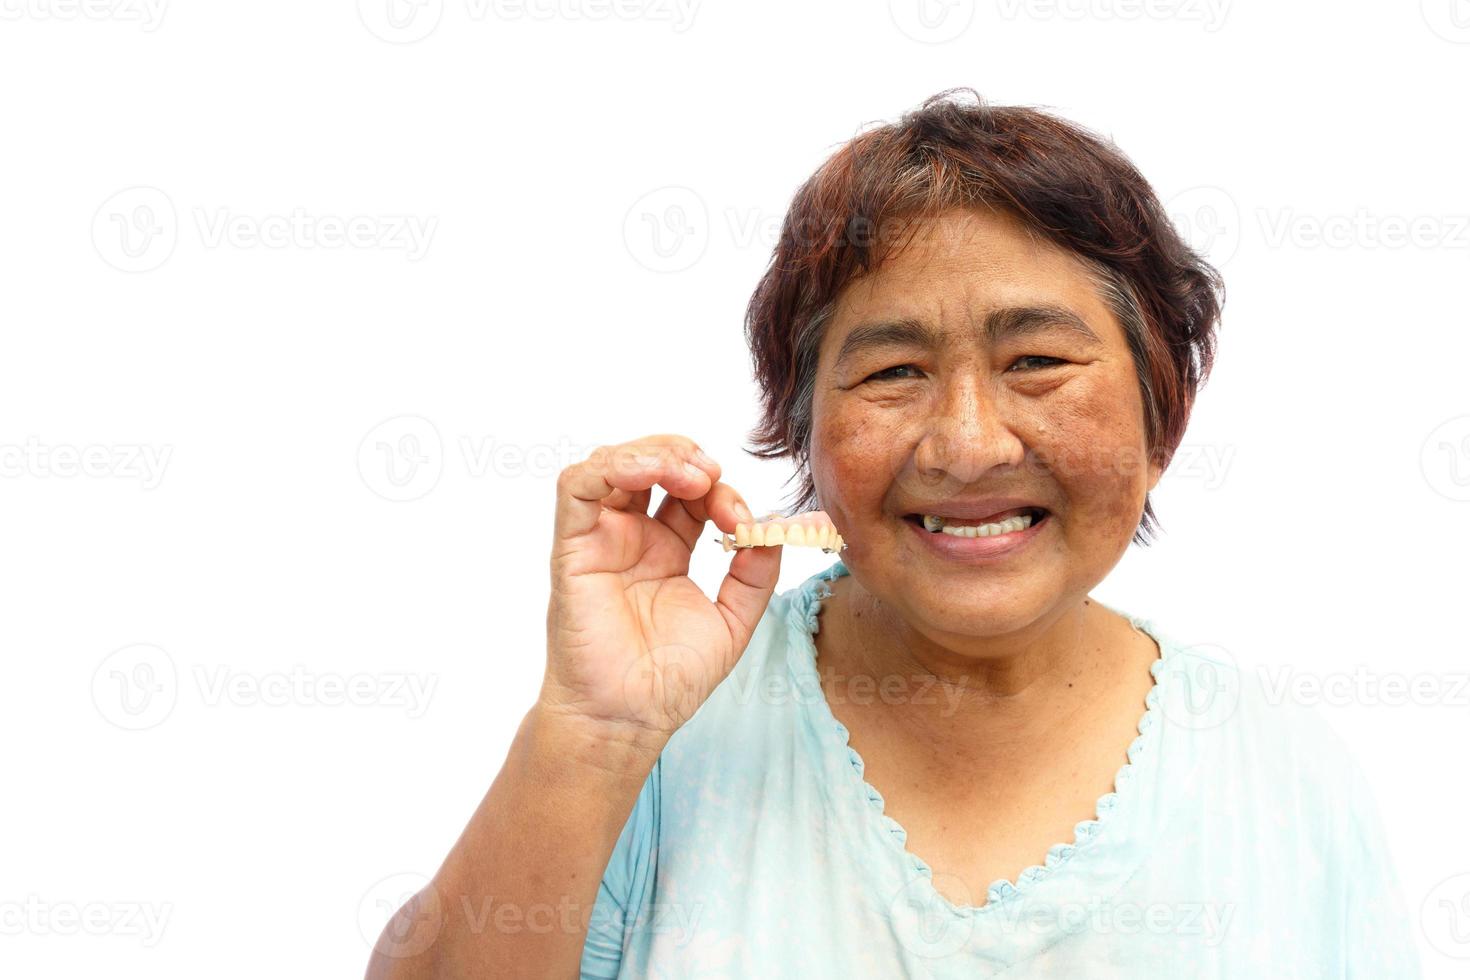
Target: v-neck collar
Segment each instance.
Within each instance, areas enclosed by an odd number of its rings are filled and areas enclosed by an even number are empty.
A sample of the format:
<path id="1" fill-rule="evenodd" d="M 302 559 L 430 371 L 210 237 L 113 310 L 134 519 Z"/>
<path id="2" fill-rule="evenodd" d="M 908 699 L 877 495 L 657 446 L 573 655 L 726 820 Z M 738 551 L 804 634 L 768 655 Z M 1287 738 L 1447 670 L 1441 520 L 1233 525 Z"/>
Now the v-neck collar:
<path id="1" fill-rule="evenodd" d="M 1108 606 L 1157 642 L 1161 655 L 1149 666 L 1153 681 L 1125 762 L 1115 774 L 1114 788 L 1097 799 L 1094 816 L 1076 823 L 1073 841 L 1056 843 L 1047 851 L 1044 863 L 1023 868 L 1014 880 L 1001 878 L 990 885 L 983 905 L 955 905 L 933 886 L 930 865 L 907 849 L 905 828 L 884 813 L 883 797 L 864 777 L 864 759 L 849 743 L 849 730 L 833 715 L 817 674 L 814 635 L 820 628 L 821 601 L 832 596 L 830 582 L 850 572 L 841 560 L 801 583 L 792 595 L 788 613 L 791 633 L 788 664 L 794 684 L 823 694 L 802 701 L 825 745 L 848 763 L 835 768 L 850 781 L 850 789 L 868 805 L 858 807 L 872 835 L 895 860 L 868 876 L 895 914 L 906 947 L 919 956 L 949 955 L 966 949 L 998 970 L 1030 957 L 1063 936 L 1086 926 L 1086 911 L 1110 900 L 1144 860 L 1170 809 L 1158 802 L 1154 763 L 1163 725 L 1161 677 L 1179 647 L 1152 622 Z M 898 914 L 901 906 L 908 906 L 917 916 Z M 1171 793 L 1189 792 L 1181 786 L 1171 788 Z M 901 923 L 920 923 L 906 931 Z"/>

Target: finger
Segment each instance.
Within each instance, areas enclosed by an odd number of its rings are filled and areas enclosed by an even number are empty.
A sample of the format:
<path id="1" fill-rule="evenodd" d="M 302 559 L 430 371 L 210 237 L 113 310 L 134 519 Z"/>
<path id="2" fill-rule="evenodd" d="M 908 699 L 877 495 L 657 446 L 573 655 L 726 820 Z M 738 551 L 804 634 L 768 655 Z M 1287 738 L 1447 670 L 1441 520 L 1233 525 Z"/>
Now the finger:
<path id="1" fill-rule="evenodd" d="M 614 489 L 612 493 L 602 501 L 602 506 L 607 509 L 614 509 L 629 513 L 636 513 L 647 515 L 652 493 L 651 488 L 638 491 L 629 491 L 621 489 Z"/>
<path id="2" fill-rule="evenodd" d="M 721 583 L 716 602 L 730 630 L 736 649 L 745 650 L 768 605 L 777 584 L 784 547 L 772 547 L 743 549 L 736 551 L 728 572 Z"/>
<path id="3" fill-rule="evenodd" d="M 711 460 L 707 463 L 696 456 L 699 447 L 686 437 L 666 434 L 595 450 L 587 459 L 564 469 L 558 477 L 555 534 L 557 538 L 567 538 L 586 533 L 596 526 L 602 510 L 610 498 L 625 507 L 635 502 L 635 496 L 657 484 L 673 496 L 685 499 L 702 497 L 719 477 L 719 465 Z M 647 508 L 647 501 L 643 499 L 643 513 Z"/>
<path id="4" fill-rule="evenodd" d="M 651 489 L 644 489 L 631 494 L 628 503 L 619 509 L 629 512 L 636 512 L 647 516 L 652 494 Z"/>
<path id="5" fill-rule="evenodd" d="M 694 548 L 708 521 L 713 520 L 718 528 L 728 533 L 733 533 L 737 522 L 753 523 L 754 519 L 748 506 L 738 492 L 728 484 L 721 482 L 714 484 L 706 495 L 698 499 L 682 500 L 670 495 L 665 497 L 654 517 L 666 525 L 678 535 L 690 549 Z"/>
<path id="6" fill-rule="evenodd" d="M 696 505 L 703 503 L 704 519 L 713 521 L 719 530 L 733 535 L 737 523 L 754 524 L 756 519 L 743 496 L 727 483 L 721 482 L 715 485 L 702 501 L 690 502 Z"/>

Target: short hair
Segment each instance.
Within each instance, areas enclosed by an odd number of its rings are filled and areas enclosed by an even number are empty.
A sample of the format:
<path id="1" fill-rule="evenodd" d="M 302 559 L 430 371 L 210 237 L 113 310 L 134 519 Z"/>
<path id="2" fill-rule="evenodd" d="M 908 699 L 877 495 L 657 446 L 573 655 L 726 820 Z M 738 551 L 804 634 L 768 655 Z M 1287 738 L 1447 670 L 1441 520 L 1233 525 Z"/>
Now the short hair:
<path id="1" fill-rule="evenodd" d="M 799 188 L 787 212 L 772 258 L 748 303 L 744 324 L 761 400 L 761 420 L 748 436 L 756 458 L 793 458 L 801 485 L 792 513 L 812 509 L 817 497 L 809 463 L 817 353 L 841 291 L 851 280 L 877 268 L 894 244 L 878 231 L 897 221 L 913 225 L 953 208 L 988 207 L 1010 212 L 1032 232 L 1072 252 L 1089 269 L 1100 296 L 1124 328 L 1144 403 L 1148 457 L 1165 468 L 1181 441 L 1195 398 L 1212 365 L 1225 286 L 1219 272 L 1183 241 L 1148 182 L 1112 141 L 1039 108 L 990 105 L 970 87 L 939 92 L 893 122 L 862 132 L 840 147 Z M 1133 541 L 1147 545 L 1159 525 L 1147 498 Z"/>

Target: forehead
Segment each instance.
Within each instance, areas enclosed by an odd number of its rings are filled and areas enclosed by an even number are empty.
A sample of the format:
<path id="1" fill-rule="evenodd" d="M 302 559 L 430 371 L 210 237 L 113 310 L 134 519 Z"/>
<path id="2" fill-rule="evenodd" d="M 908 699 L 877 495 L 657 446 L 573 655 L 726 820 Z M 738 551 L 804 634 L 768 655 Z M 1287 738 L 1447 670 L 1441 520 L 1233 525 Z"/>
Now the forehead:
<path id="1" fill-rule="evenodd" d="M 893 239 L 903 246 L 887 255 L 877 269 L 852 281 L 840 291 L 823 347 L 839 343 L 848 331 L 876 317 L 916 319 L 948 333 L 967 332 L 999 309 L 1029 307 L 1058 307 L 1072 311 L 1103 339 L 1121 339 L 1121 332 L 1100 294 L 1085 261 L 1035 232 L 1019 219 L 1001 210 L 952 210 L 900 229 Z"/>

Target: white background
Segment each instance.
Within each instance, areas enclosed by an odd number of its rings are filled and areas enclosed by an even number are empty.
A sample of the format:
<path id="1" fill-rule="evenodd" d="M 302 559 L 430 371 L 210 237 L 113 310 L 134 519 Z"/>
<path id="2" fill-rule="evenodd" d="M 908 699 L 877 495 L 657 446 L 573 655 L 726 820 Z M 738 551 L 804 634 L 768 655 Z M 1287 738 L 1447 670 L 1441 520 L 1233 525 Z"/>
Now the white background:
<path id="1" fill-rule="evenodd" d="M 1345 684 L 1322 710 L 1354 748 L 1376 791 L 1430 978 L 1470 968 L 1470 870 L 1465 751 L 1470 735 L 1464 556 L 1470 551 L 1469 200 L 1465 193 L 1470 12 L 1464 0 L 1366 4 L 1162 0 L 793 2 L 427 0 L 392 22 L 385 0 L 232 4 L 155 0 L 0 0 L 0 265 L 4 278 L 0 380 L 0 584 L 5 668 L 0 700 L 5 768 L 0 843 L 0 973 L 8 977 L 358 976 L 390 908 L 435 869 L 492 779 L 541 675 L 555 474 L 600 444 L 671 430 L 698 439 L 759 513 L 785 504 L 789 463 L 758 463 L 741 451 L 756 411 L 741 317 L 793 189 L 847 138 L 947 87 L 967 84 L 995 102 L 1043 105 L 1117 140 L 1228 281 L 1220 360 L 1156 504 L 1167 534 L 1151 550 L 1132 549 L 1096 596 L 1295 683 Z M 782 590 L 832 561 L 813 549 L 786 554 Z M 695 552 L 695 578 L 712 589 L 729 557 L 708 543 Z M 1380 687 L 1395 677 L 1420 684 L 1413 699 Z"/>

